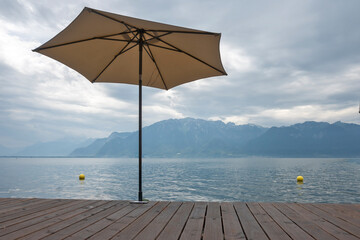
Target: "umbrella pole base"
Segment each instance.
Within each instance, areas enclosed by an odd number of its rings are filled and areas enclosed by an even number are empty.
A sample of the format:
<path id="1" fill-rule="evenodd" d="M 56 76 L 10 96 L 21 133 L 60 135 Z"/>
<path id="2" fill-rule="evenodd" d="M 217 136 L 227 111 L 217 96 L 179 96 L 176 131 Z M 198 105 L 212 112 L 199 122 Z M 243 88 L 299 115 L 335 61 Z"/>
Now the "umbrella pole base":
<path id="1" fill-rule="evenodd" d="M 146 204 L 150 202 L 148 201 L 132 201 L 129 203 L 134 204 Z"/>

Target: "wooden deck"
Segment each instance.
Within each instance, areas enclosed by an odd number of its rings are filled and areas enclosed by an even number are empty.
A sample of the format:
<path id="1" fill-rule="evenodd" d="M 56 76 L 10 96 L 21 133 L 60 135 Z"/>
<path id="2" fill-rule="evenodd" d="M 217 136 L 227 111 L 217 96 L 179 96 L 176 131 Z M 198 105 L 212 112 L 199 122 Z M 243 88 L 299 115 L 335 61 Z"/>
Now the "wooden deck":
<path id="1" fill-rule="evenodd" d="M 191 239 L 253 239 L 257 240 L 266 239 L 327 239 L 360 239 L 360 204 L 314 204 L 280 203 L 206 202 L 150 202 L 146 204 L 132 204 L 126 201 L 83 200 L 55 199 L 24 199 L 0 198 L 0 239 L 123 239 L 163 239 L 167 240 L 176 239 L 186 240 Z"/>

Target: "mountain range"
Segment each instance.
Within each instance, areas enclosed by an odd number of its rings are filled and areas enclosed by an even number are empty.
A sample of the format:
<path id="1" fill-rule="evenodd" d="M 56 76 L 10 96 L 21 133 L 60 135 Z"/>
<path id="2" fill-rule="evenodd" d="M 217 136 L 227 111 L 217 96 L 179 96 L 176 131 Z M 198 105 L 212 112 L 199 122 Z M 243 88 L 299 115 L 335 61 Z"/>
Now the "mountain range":
<path id="1" fill-rule="evenodd" d="M 244 146 L 243 150 L 246 154 L 251 155 L 282 156 L 295 157 L 360 157 L 360 125 L 337 122 L 331 124 L 324 122 L 305 122 L 301 124 L 297 124 L 287 127 L 273 127 L 260 136 L 251 140 Z"/>
<path id="2" fill-rule="evenodd" d="M 185 158 L 196 157 L 230 157 L 253 156 L 292 157 L 360 157 L 360 125 L 338 122 L 332 124 L 325 122 L 315 122 L 311 121 L 288 126 L 267 128 L 251 124 L 241 125 L 219 121 L 209 121 L 200 119 L 187 118 L 183 119 L 171 119 L 158 122 L 143 128 L 143 157 L 181 157 Z M 57 156 L 80 157 L 138 157 L 138 131 L 135 132 L 114 132 L 105 138 L 72 141 L 66 140 L 37 144 L 12 154 L 18 156 Z M 9 149 L 0 147 L 0 155 L 9 155 Z"/>
<path id="3" fill-rule="evenodd" d="M 45 142 L 41 142 L 22 148 L 9 148 L 0 146 L 0 156 L 4 156 L 31 157 L 52 157 L 56 156 L 60 157 L 67 156 L 72 153 L 75 149 L 87 146 L 93 142 L 94 142 L 94 139 L 74 138 L 62 138 L 64 139 L 59 139 L 55 141 Z"/>
<path id="4" fill-rule="evenodd" d="M 209 121 L 198 119 L 186 118 L 184 119 L 172 119 L 158 122 L 143 129 L 143 157 L 217 157 L 230 156 L 237 151 L 237 148 L 252 139 L 259 136 L 265 132 L 266 128 L 253 125 L 236 125 L 232 123 L 226 124 L 220 121 Z M 117 157 L 115 156 L 132 157 L 136 157 L 138 153 L 138 132 L 131 132 L 133 133 L 111 134 L 107 139 L 99 139 L 90 146 L 84 148 L 76 149 L 70 156 Z"/>
<path id="5" fill-rule="evenodd" d="M 257 125 L 237 125 L 220 121 L 209 121 L 198 119 L 187 118 L 183 119 L 171 119 L 158 122 L 143 129 L 143 157 L 236 157 L 253 155 L 260 156 L 293 157 L 360 157 L 360 125 L 337 122 L 332 124 L 324 122 L 305 122 L 289 126 L 265 128 Z M 98 139 L 85 148 L 79 148 L 72 152 L 69 156 L 98 157 L 138 157 L 138 132 L 130 133 L 112 133 L 108 138 Z"/>

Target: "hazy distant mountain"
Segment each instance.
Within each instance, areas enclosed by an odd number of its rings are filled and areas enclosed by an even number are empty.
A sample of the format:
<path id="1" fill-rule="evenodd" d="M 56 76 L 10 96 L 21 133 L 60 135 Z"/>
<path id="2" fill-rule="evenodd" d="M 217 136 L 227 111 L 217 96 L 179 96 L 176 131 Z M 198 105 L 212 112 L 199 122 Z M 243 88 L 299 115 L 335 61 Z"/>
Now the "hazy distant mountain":
<path id="1" fill-rule="evenodd" d="M 254 125 L 236 125 L 232 123 L 226 124 L 220 121 L 209 121 L 198 119 L 187 118 L 185 119 L 172 119 L 158 122 L 143 129 L 143 156 L 148 157 L 234 157 L 248 155 L 255 155 L 289 157 L 317 157 L 360 156 L 360 126 L 355 124 L 349 124 L 338 122 L 331 124 L 323 122 L 307 122 L 286 127 L 273 127 L 269 129 Z M 85 148 L 75 150 L 70 156 L 121 157 L 136 157 L 138 153 L 138 132 L 119 134 L 114 132 L 109 138 L 99 139 L 92 144 Z"/>
<path id="2" fill-rule="evenodd" d="M 127 132 L 121 133 L 114 132 L 107 138 L 103 138 L 97 139 L 90 144 L 90 145 L 84 147 L 78 148 L 71 152 L 70 156 L 76 156 L 89 157 L 96 156 L 98 152 L 102 149 L 107 142 L 115 140 L 116 141 L 115 139 L 124 139 L 128 137 L 128 136 L 132 134 Z"/>
<path id="3" fill-rule="evenodd" d="M 232 123 L 224 123 L 220 121 L 209 121 L 198 119 L 187 118 L 183 119 L 173 119 L 157 122 L 143 129 L 143 157 L 235 157 L 252 155 L 265 156 L 292 157 L 360 157 L 360 125 L 337 122 L 332 124 L 324 122 L 306 122 L 284 127 L 278 127 L 266 128 L 254 125 L 236 125 Z M 119 133 L 115 132 L 106 138 L 82 140 L 77 139 L 66 139 L 45 143 L 39 143 L 26 148 L 19 152 L 0 146 L 0 156 L 10 155 L 23 156 L 61 156 L 84 157 L 138 157 L 138 132 L 129 132 Z"/>
<path id="4" fill-rule="evenodd" d="M 94 139 L 62 139 L 56 141 L 41 143 L 37 143 L 28 147 L 27 147 L 20 151 L 13 154 L 13 155 L 18 156 L 43 156 L 41 157 L 48 156 L 67 156 L 76 149 L 80 147 L 88 146 L 90 143 L 94 141 Z"/>
<path id="5" fill-rule="evenodd" d="M 330 156 L 334 157 L 343 156 L 343 157 L 360 156 L 360 126 L 355 124 L 349 124 L 338 122 L 331 124 L 324 122 L 306 122 L 286 127 L 273 127 L 257 138 L 250 141 L 244 146 L 243 151 L 251 155 L 282 156 L 315 156 L 319 157 L 324 156 Z"/>
<path id="6" fill-rule="evenodd" d="M 184 119 L 172 119 L 158 122 L 143 129 L 143 155 L 147 157 L 217 157 L 239 155 L 242 145 L 264 133 L 267 129 L 259 126 L 251 125 L 236 125 L 232 123 L 226 124 L 220 121 L 209 121 L 198 119 L 186 118 Z M 72 153 L 71 156 L 88 156 L 106 157 L 122 156 L 125 157 L 134 157 L 138 155 L 138 132 L 134 132 L 125 137 L 114 137 L 111 139 L 99 139 L 99 146 L 95 146 L 87 152 L 81 152 L 82 154 L 77 150 Z"/>
<path id="7" fill-rule="evenodd" d="M 11 156 L 19 150 L 20 149 L 15 148 L 11 148 L 5 147 L 0 145 L 0 156 Z"/>

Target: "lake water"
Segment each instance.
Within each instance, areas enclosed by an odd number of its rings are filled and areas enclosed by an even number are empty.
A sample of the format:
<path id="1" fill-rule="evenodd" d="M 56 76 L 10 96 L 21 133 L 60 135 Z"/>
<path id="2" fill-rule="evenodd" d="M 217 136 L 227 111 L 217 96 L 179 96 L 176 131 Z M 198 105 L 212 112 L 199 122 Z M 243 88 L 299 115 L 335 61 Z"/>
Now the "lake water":
<path id="1" fill-rule="evenodd" d="M 143 163 L 143 197 L 152 200 L 193 201 L 245 201 L 268 202 L 317 202 L 340 203 L 360 203 L 360 159 L 296 158 L 249 158 L 227 159 L 150 159 L 144 158 Z M 137 200 L 138 187 L 138 170 L 137 159 L 87 158 L 0 158 L 0 197 L 41 198 L 103 199 Z M 297 175 L 302 175 L 305 182 L 301 185 L 297 184 L 296 179 Z M 85 181 L 79 181 L 78 177 L 80 173 L 84 173 L 86 177 Z"/>

